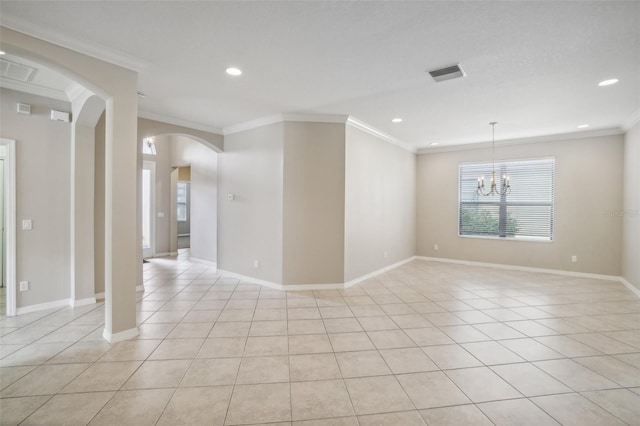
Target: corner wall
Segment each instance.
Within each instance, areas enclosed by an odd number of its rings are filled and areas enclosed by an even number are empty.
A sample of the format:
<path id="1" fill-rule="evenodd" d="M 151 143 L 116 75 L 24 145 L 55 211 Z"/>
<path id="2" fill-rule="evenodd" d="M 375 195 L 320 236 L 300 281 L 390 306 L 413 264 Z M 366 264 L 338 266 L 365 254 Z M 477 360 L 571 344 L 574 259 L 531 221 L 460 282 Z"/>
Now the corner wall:
<path id="1" fill-rule="evenodd" d="M 497 159 L 516 159 L 555 156 L 555 201 L 554 238 L 552 242 L 535 242 L 458 237 L 458 164 L 464 162 L 491 161 L 491 149 L 472 149 L 418 155 L 418 232 L 417 255 L 424 256 L 552 269 L 619 276 L 622 271 L 622 218 L 612 213 L 622 208 L 622 193 L 623 135 L 617 135 L 497 147 Z M 578 255 L 578 263 L 571 263 L 571 255 Z M 433 248 L 436 243 L 439 247 L 438 252 Z"/>
<path id="2" fill-rule="evenodd" d="M 283 178 L 284 122 L 224 136 L 224 152 L 219 154 L 219 170 L 218 265 L 220 269 L 276 283 L 282 283 L 283 247 Z M 228 194 L 233 194 L 234 200 L 228 200 Z M 257 259 L 258 267 L 253 266 Z"/>
<path id="3" fill-rule="evenodd" d="M 624 137 L 624 203 L 622 212 L 623 228 L 623 242 L 622 275 L 629 283 L 640 289 L 640 123 L 636 123 L 632 128 L 628 130 Z"/>
<path id="4" fill-rule="evenodd" d="M 345 250 L 344 281 L 346 282 L 411 257 L 415 255 L 416 233 L 416 155 L 351 126 L 346 126 L 345 175 Z"/>
<path id="5" fill-rule="evenodd" d="M 283 232 L 283 285 L 343 283 L 344 278 L 344 215 L 345 193 L 345 125 L 336 123 L 284 122 Z"/>
<path id="6" fill-rule="evenodd" d="M 18 308 L 70 298 L 70 225 L 69 221 L 70 209 L 71 128 L 69 123 L 50 121 L 49 113 L 51 109 L 71 111 L 70 103 L 0 88 L 0 126 L 3 138 L 16 140 L 16 252 L 16 281 L 29 281 L 29 291 L 16 293 L 16 304 Z M 15 106 L 18 102 L 32 105 L 32 115 L 17 114 Z M 23 219 L 32 219 L 33 230 L 22 230 Z"/>

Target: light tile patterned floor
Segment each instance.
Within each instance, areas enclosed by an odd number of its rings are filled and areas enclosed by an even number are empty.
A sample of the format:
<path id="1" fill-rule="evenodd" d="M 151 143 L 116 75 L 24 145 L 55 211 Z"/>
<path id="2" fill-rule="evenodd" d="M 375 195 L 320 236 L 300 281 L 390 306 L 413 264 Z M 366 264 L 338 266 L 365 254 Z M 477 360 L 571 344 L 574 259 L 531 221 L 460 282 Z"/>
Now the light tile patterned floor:
<path id="1" fill-rule="evenodd" d="M 145 293 L 138 293 L 139 338 L 111 345 L 102 340 L 103 304 L 29 314 L 12 318 L 0 317 L 0 424 L 5 425 L 79 424 L 103 425 L 236 425 L 251 424 L 304 425 L 640 425 L 640 299 L 619 283 L 561 276 L 415 261 L 346 290 L 281 292 L 222 276 L 205 266 L 180 259 L 156 259 L 144 266 Z"/>

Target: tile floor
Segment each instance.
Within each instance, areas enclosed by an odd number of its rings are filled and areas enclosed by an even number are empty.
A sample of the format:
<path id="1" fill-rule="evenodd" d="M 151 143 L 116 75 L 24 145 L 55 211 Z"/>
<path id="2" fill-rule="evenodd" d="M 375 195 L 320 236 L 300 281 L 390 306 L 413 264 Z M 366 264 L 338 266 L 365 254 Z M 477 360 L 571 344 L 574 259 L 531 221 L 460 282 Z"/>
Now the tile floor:
<path id="1" fill-rule="evenodd" d="M 640 299 L 619 283 L 422 261 L 415 261 L 346 290 L 280 292 L 228 277 L 180 257 L 154 260 L 144 266 L 145 293 L 138 293 L 139 338 L 111 345 L 102 340 L 103 304 L 0 318 L 0 423 L 30 425 L 242 425 L 247 424 L 310 425 L 640 425 Z"/>

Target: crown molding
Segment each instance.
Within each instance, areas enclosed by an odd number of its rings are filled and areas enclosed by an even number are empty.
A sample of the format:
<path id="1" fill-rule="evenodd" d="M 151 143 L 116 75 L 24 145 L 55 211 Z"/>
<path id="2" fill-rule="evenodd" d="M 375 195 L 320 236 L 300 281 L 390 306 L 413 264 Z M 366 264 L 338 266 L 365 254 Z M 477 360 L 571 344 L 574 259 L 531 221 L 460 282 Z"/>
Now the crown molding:
<path id="1" fill-rule="evenodd" d="M 624 121 L 622 125 L 622 129 L 625 133 L 627 132 L 633 127 L 637 124 L 640 123 L 640 109 L 638 109 L 628 117 L 628 119 Z"/>
<path id="2" fill-rule="evenodd" d="M 229 126 L 223 128 L 223 135 L 230 135 L 241 132 L 246 131 L 265 126 L 277 123 L 284 121 L 284 118 L 282 114 L 275 114 L 272 115 L 244 122 Z"/>
<path id="3" fill-rule="evenodd" d="M 409 144 L 386 133 L 378 129 L 351 116 L 348 117 L 347 124 L 353 127 L 370 134 L 407 151 L 412 153 L 416 153 L 417 149 Z"/>
<path id="4" fill-rule="evenodd" d="M 0 77 L 0 87 L 30 94 L 44 97 L 69 102 L 70 100 L 66 92 L 61 90 L 60 90 L 37 85 L 32 83 L 27 83 L 9 79 L 8 78 Z"/>
<path id="5" fill-rule="evenodd" d="M 3 16 L 1 25 L 9 29 L 49 42 L 74 51 L 133 71 L 140 72 L 149 67 L 149 63 L 133 56 L 107 47 L 96 43 L 89 43 L 51 29 L 46 29 L 36 25 L 21 18 L 15 17 Z"/>
<path id="6" fill-rule="evenodd" d="M 149 112 L 142 110 L 138 110 L 138 117 L 142 118 L 166 123 L 201 131 L 212 133 L 219 135 L 223 135 L 223 131 L 221 128 L 214 126 L 208 126 L 193 122 L 173 117 Z"/>
<path id="7" fill-rule="evenodd" d="M 332 123 L 344 124 L 348 121 L 349 115 L 325 114 L 290 114 L 282 114 L 283 121 L 300 122 Z"/>
<path id="8" fill-rule="evenodd" d="M 538 143 L 596 137 L 620 135 L 625 132 L 620 128 L 607 128 L 601 129 L 568 133 L 554 134 L 526 138 L 502 140 L 494 142 L 496 146 L 507 146 Z M 472 150 L 490 148 L 493 143 L 489 142 L 469 143 L 446 146 L 428 147 L 419 148 L 417 154 L 431 154 L 444 152 Z"/>

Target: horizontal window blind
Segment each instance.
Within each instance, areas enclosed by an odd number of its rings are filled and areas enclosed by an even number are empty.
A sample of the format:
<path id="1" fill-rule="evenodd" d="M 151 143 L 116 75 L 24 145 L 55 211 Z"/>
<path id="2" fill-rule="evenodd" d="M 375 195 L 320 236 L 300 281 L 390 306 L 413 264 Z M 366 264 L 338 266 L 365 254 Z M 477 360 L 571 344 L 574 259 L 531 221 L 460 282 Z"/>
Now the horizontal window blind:
<path id="1" fill-rule="evenodd" d="M 495 162 L 496 188 L 501 191 L 504 176 L 508 176 L 512 191 L 506 195 L 494 194 L 487 196 L 477 194 L 478 178 L 484 177 L 485 191 L 489 191 L 493 167 L 493 163 L 467 163 L 459 165 L 459 236 L 486 236 L 490 237 L 539 239 L 549 241 L 553 239 L 554 187 L 554 172 L 555 162 L 553 158 L 501 161 Z"/>

